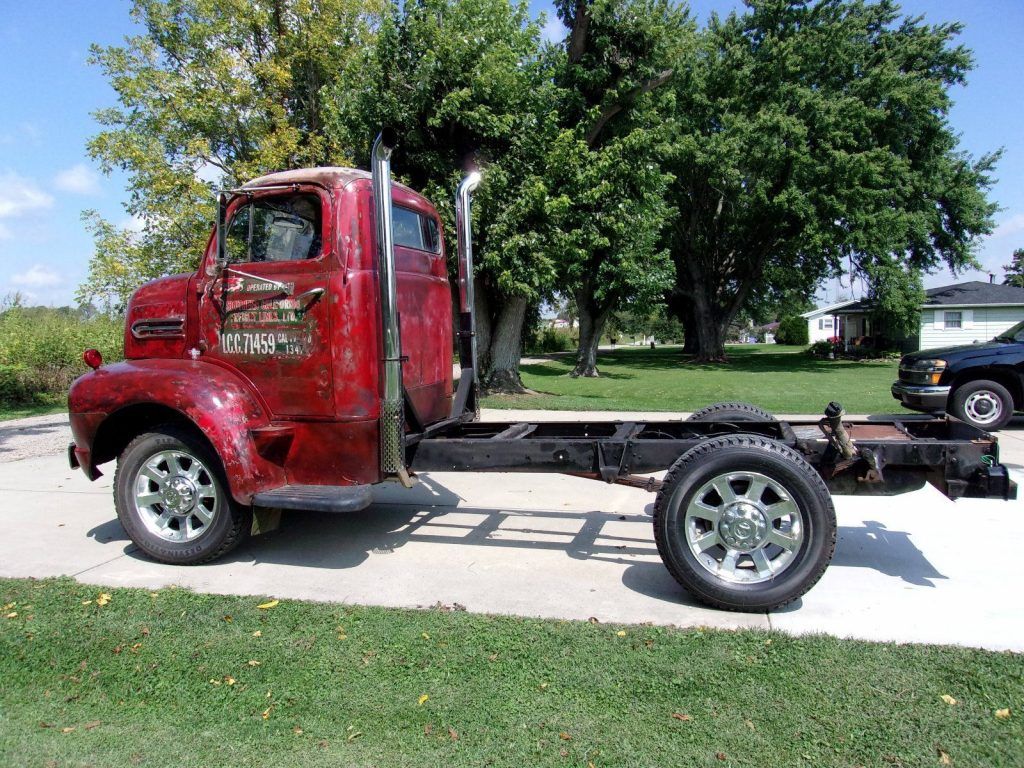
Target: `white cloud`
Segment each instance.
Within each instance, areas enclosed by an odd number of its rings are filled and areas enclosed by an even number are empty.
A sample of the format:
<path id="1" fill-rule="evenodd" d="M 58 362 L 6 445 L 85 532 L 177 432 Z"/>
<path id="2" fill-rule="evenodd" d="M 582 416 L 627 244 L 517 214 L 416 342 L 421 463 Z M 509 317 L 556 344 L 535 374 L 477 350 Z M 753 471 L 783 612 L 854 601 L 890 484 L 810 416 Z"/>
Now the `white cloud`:
<path id="1" fill-rule="evenodd" d="M 119 225 L 120 228 L 129 232 L 138 233 L 144 231 L 146 222 L 143 218 L 135 215 L 131 215 L 121 221 Z"/>
<path id="2" fill-rule="evenodd" d="M 84 163 L 79 163 L 62 171 L 55 177 L 54 184 L 57 189 L 76 194 L 89 195 L 98 194 L 100 190 L 99 178 L 97 173 Z"/>
<path id="3" fill-rule="evenodd" d="M 55 270 L 44 265 L 34 265 L 26 271 L 16 274 L 11 277 L 11 282 L 16 285 L 37 288 L 52 287 L 63 283 L 63 277 Z"/>
<path id="4" fill-rule="evenodd" d="M 1024 213 L 1019 213 L 1009 217 L 998 224 L 991 236 L 993 238 L 1000 238 L 1019 233 L 1024 231 Z"/>
<path id="5" fill-rule="evenodd" d="M 543 41 L 553 43 L 561 43 L 566 37 L 568 30 L 562 23 L 555 13 L 548 15 L 541 30 L 541 37 Z"/>
<path id="6" fill-rule="evenodd" d="M 48 209 L 53 205 L 53 197 L 38 187 L 35 182 L 14 172 L 7 171 L 0 173 L 0 219 L 9 218 L 16 218 L 32 212 Z"/>

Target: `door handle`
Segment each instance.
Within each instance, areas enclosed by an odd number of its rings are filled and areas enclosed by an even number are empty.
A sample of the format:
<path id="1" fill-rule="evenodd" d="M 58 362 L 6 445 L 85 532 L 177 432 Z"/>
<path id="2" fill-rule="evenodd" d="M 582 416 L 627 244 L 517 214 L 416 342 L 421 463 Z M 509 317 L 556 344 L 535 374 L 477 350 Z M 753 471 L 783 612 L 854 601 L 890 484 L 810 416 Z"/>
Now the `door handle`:
<path id="1" fill-rule="evenodd" d="M 325 288 L 321 287 L 316 287 L 302 293 L 295 297 L 295 300 L 299 305 L 295 311 L 300 314 L 305 313 L 308 309 L 320 299 L 325 292 Z"/>

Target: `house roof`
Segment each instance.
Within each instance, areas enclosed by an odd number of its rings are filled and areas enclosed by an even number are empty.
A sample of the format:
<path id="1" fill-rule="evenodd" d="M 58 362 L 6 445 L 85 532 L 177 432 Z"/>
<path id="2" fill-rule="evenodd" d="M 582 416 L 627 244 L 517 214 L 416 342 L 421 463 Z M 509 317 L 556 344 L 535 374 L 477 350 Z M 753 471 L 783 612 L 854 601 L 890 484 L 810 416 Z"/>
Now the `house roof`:
<path id="1" fill-rule="evenodd" d="M 963 283 L 926 290 L 926 299 L 923 306 L 960 305 L 1024 304 L 1024 288 L 994 283 L 978 281 L 971 281 Z"/>
<path id="2" fill-rule="evenodd" d="M 852 298 L 829 305 L 823 306 L 801 314 L 802 318 L 810 319 L 818 315 L 822 315 L 842 308 L 858 302 Z"/>
<path id="3" fill-rule="evenodd" d="M 954 307 L 998 306 L 1024 306 L 1024 288 L 981 281 L 969 281 L 962 283 L 927 289 L 925 300 L 921 306 L 922 309 L 945 306 Z M 837 310 L 836 314 L 853 314 L 870 311 L 873 307 L 873 300 L 863 299 Z"/>

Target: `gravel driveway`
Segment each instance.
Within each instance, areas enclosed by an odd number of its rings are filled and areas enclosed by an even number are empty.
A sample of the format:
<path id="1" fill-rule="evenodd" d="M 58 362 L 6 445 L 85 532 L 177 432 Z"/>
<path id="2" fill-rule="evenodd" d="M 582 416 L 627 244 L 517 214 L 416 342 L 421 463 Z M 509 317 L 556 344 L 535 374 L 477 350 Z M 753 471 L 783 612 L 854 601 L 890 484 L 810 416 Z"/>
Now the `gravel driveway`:
<path id="1" fill-rule="evenodd" d="M 71 439 L 68 415 L 64 413 L 53 414 L 6 421 L 0 421 L 0 462 L 8 462 L 37 457 L 64 453 Z"/>

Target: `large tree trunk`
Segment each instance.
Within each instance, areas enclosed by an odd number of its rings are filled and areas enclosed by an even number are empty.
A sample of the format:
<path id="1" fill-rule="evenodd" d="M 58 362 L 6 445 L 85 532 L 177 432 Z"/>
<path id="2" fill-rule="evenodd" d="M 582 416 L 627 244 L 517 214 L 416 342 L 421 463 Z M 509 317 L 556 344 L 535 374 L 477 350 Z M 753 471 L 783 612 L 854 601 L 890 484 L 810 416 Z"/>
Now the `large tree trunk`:
<path id="1" fill-rule="evenodd" d="M 484 372 L 488 371 L 490 364 L 490 352 L 492 336 L 492 316 L 485 283 L 478 275 L 474 277 L 474 308 L 476 332 L 477 362 L 478 367 L 477 376 L 482 381 Z"/>
<path id="2" fill-rule="evenodd" d="M 599 377 L 597 366 L 597 352 L 601 336 L 610 313 L 606 310 L 596 314 L 583 302 L 579 302 L 579 317 L 580 335 L 576 358 L 576 364 L 569 376 L 576 377 Z"/>
<path id="3" fill-rule="evenodd" d="M 522 343 L 522 333 L 528 301 L 525 297 L 514 296 L 507 298 L 497 318 L 490 345 L 490 363 L 484 383 L 487 391 L 513 394 L 527 392 L 521 380 L 519 371 Z"/>

